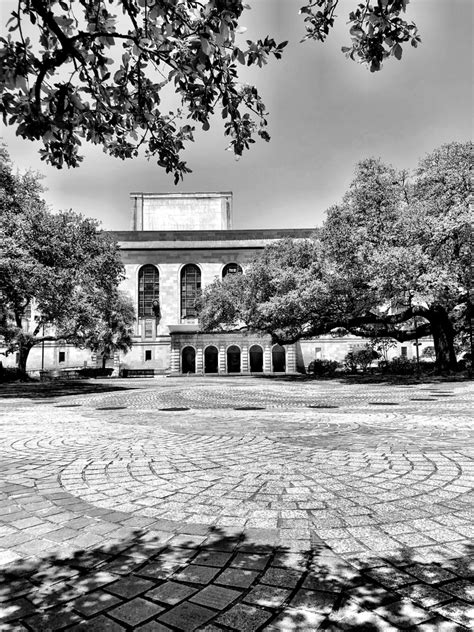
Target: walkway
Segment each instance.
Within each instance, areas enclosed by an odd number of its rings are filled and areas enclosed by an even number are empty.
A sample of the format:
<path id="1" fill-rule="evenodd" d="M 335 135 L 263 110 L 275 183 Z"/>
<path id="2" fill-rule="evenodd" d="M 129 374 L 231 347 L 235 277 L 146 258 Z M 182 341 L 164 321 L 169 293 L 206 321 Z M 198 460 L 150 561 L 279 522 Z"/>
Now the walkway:
<path id="1" fill-rule="evenodd" d="M 47 386 L 4 387 L 0 410 L 0 602 L 0 630 L 143 630 L 239 630 L 413 630 L 446 632 L 469 629 L 474 619 L 468 557 L 472 549 L 472 397 L 473 383 L 364 384 L 243 378 L 162 378 L 153 380 L 96 381 Z"/>

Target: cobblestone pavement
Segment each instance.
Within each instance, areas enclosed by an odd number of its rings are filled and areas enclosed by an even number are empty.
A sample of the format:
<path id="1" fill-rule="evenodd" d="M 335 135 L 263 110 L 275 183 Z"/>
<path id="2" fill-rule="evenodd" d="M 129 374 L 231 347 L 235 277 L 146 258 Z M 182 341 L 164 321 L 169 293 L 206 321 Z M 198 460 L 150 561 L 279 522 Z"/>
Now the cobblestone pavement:
<path id="1" fill-rule="evenodd" d="M 0 411 L 0 629 L 6 632 L 17 630 L 208 630 L 271 630 L 394 630 L 449 631 L 471 629 L 473 624 L 472 555 L 472 383 L 441 381 L 421 384 L 366 384 L 238 378 L 159 379 L 4 387 Z"/>

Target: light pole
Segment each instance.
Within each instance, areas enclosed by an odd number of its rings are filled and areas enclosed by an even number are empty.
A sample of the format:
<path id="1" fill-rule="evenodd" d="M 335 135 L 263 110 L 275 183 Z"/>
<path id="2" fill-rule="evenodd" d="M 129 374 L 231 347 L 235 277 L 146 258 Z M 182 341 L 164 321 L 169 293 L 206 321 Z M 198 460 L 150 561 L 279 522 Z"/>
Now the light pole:
<path id="1" fill-rule="evenodd" d="M 45 332 L 44 327 L 44 323 L 42 326 L 42 338 L 43 336 L 42 345 L 41 368 L 42 372 L 44 369 L 44 336 Z"/>
<path id="2" fill-rule="evenodd" d="M 415 336 L 416 354 L 417 367 L 417 371 L 418 373 L 420 369 L 419 362 L 419 345 L 417 329 L 417 325 L 416 314 L 414 317 Z"/>

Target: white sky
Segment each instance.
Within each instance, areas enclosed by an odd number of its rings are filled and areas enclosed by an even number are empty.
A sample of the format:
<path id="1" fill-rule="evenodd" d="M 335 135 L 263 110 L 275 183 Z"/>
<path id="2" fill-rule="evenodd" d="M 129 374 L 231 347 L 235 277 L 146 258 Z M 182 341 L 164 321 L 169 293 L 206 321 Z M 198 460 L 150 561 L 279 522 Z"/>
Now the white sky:
<path id="1" fill-rule="evenodd" d="M 453 140 L 464 141 L 472 137 L 473 96 L 472 91 L 472 0 L 411 0 L 407 14 L 419 27 L 422 43 L 418 49 L 405 46 L 402 60 L 389 59 L 381 72 L 373 73 L 345 58 L 339 48 L 348 42 L 347 16 L 358 0 L 342 0 L 337 11 L 339 17 L 336 28 L 325 44 L 313 42 L 299 43 L 303 33 L 302 18 L 297 12 L 305 0 L 247 0 L 253 10 L 244 12 L 240 23 L 248 28 L 245 39 L 271 35 L 276 41 L 291 40 L 281 61 L 273 61 L 262 69 L 250 69 L 242 78 L 257 85 L 270 113 L 269 120 L 270 143 L 258 142 L 238 161 L 227 151 L 221 118 L 217 115 L 210 132 L 197 132 L 195 145 L 190 145 L 185 158 L 194 172 L 175 188 L 171 176 L 143 156 L 130 162 L 107 157 L 99 147 L 85 146 L 85 159 L 79 168 L 58 170 L 40 161 L 38 151 L 40 145 L 17 138 L 13 128 L 3 128 L 2 135 L 13 161 L 20 169 L 33 168 L 45 174 L 46 200 L 55 209 L 70 208 L 101 220 L 106 229 L 125 230 L 129 228 L 129 192 L 134 191 L 158 192 L 177 191 L 234 191 L 234 228 L 313 227 L 322 223 L 326 209 L 341 198 L 351 180 L 356 161 L 369 156 L 377 156 L 399 168 L 413 168 L 420 157 L 440 145 Z M 2 0 L 2 24 L 7 21 L 11 0 Z"/>

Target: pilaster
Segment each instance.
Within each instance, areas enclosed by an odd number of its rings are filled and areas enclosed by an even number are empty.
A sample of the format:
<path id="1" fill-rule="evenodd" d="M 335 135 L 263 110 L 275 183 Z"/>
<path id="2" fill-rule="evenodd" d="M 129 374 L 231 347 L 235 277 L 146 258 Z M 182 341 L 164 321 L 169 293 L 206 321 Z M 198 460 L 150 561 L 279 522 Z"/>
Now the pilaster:
<path id="1" fill-rule="evenodd" d="M 295 345 L 293 344 L 286 347 L 286 365 L 285 369 L 286 373 L 292 373 L 296 372 L 296 358 Z"/>
<path id="2" fill-rule="evenodd" d="M 264 348 L 263 357 L 263 372 L 268 373 L 272 372 L 272 354 L 271 345 L 269 344 L 265 344 Z"/>

